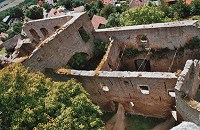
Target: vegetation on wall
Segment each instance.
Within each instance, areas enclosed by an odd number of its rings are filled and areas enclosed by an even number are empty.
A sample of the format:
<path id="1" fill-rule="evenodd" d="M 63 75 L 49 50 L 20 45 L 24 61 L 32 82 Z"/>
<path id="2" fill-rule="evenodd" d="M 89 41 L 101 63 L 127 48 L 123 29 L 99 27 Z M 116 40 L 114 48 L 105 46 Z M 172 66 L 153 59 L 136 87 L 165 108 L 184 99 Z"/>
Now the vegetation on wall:
<path id="1" fill-rule="evenodd" d="M 86 42 L 90 39 L 90 35 L 87 33 L 83 27 L 82 27 L 78 30 L 79 32 L 79 33 L 84 41 Z"/>
<path id="2" fill-rule="evenodd" d="M 73 79 L 66 82 L 55 82 L 50 79 L 46 78 L 43 74 L 39 73 L 33 73 L 28 69 L 20 65 L 13 64 L 5 68 L 0 71 L 0 121 L 0 125 L 1 129 L 40 129 L 65 129 L 69 130 L 92 129 L 101 129 L 103 125 L 103 121 L 101 119 L 102 113 L 99 108 L 99 107 L 94 105 L 88 98 L 88 94 L 83 88 L 80 83 L 78 83 Z"/>
<path id="3" fill-rule="evenodd" d="M 93 56 L 88 62 L 88 64 L 86 69 L 88 70 L 92 70 L 96 69 L 97 65 L 98 66 L 102 59 L 107 49 L 108 45 L 108 43 L 106 42 L 104 42 L 100 39 L 94 39 L 93 43 L 94 45 L 93 52 Z"/>
<path id="4" fill-rule="evenodd" d="M 185 48 L 192 49 L 190 50 L 196 49 L 200 49 L 200 39 L 196 36 L 197 37 L 193 37 L 190 41 L 189 39 L 188 43 L 186 43 Z"/>
<path id="5" fill-rule="evenodd" d="M 73 68 L 78 70 L 82 70 L 86 68 L 85 67 L 87 66 L 87 63 L 89 59 L 88 60 L 88 55 L 85 53 L 75 53 L 69 61 L 68 64 Z"/>
<path id="6" fill-rule="evenodd" d="M 172 50 L 171 50 L 167 47 L 163 48 L 151 49 L 151 57 L 154 58 L 158 58 L 158 59 L 163 57 L 163 56 L 167 55 L 167 53 L 171 52 L 169 51 L 174 51 Z"/>
<path id="7" fill-rule="evenodd" d="M 102 57 L 105 53 L 108 46 L 108 43 L 106 42 L 104 42 L 100 39 L 94 39 L 93 43 L 94 43 L 93 53 L 95 57 Z"/>
<path id="8" fill-rule="evenodd" d="M 138 49 L 128 48 L 126 49 L 125 50 L 123 56 L 126 56 L 124 57 L 131 59 L 129 58 L 133 58 L 137 56 L 142 53 L 142 51 L 141 53 Z"/>

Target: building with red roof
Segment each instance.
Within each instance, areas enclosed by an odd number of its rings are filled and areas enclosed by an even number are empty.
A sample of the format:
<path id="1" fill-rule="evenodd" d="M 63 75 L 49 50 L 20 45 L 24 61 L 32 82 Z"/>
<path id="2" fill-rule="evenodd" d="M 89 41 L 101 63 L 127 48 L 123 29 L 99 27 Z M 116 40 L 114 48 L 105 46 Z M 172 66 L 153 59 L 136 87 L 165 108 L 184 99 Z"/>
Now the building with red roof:
<path id="1" fill-rule="evenodd" d="M 103 0 L 103 3 L 106 4 L 115 4 L 116 1 L 117 3 L 117 0 Z"/>
<path id="2" fill-rule="evenodd" d="M 105 25 L 107 22 L 107 20 L 103 17 L 96 15 L 94 15 L 91 21 L 94 28 L 97 29 L 98 29 L 100 25 Z"/>

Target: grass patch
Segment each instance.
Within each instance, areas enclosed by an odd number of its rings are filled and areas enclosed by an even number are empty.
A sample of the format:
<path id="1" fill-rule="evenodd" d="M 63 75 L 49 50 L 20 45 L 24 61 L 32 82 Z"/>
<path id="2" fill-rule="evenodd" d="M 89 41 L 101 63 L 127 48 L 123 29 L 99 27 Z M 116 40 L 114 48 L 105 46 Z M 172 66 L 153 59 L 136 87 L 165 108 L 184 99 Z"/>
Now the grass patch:
<path id="1" fill-rule="evenodd" d="M 4 48 L 3 47 L 0 51 L 0 55 L 4 54 L 5 52 L 6 54 L 6 49 Z"/>
<path id="2" fill-rule="evenodd" d="M 136 115 L 127 115 L 126 117 L 127 121 L 126 130 L 149 130 L 156 126 L 158 124 L 164 121 L 164 119 L 155 118 L 149 117 L 140 116 Z"/>

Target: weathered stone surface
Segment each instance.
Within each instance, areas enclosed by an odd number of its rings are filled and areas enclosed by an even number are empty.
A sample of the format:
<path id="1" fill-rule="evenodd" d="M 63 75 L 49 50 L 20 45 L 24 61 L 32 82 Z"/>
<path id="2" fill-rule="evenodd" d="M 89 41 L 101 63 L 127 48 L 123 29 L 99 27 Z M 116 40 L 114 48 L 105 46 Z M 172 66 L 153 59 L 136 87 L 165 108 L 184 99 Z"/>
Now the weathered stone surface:
<path id="1" fill-rule="evenodd" d="M 177 126 L 171 129 L 172 130 L 200 130 L 200 127 L 195 124 L 191 122 L 187 122 L 185 121 L 183 122 Z"/>
<path id="2" fill-rule="evenodd" d="M 176 109 L 178 113 L 178 119 L 180 120 L 184 120 L 196 123 L 196 124 L 200 125 L 200 103 L 198 102 L 200 99 L 196 97 L 198 97 L 197 93 L 200 87 L 200 77 L 199 79 L 200 68 L 199 63 L 200 65 L 200 61 L 194 60 L 196 61 L 188 60 L 176 84 L 175 90 L 176 96 Z M 194 100 L 196 99 L 197 101 Z"/>
<path id="3" fill-rule="evenodd" d="M 146 35 L 148 39 L 148 43 L 149 43 L 151 48 L 164 48 L 168 47 L 170 49 L 178 48 L 185 45 L 185 43 L 193 37 L 196 36 L 200 37 L 200 29 L 198 26 L 197 21 L 193 21 L 189 20 L 187 21 L 183 21 L 164 23 L 159 23 L 144 25 L 130 26 L 101 29 L 99 29 L 95 30 L 94 34 L 95 38 L 98 38 L 102 39 L 106 41 L 109 37 L 115 37 L 120 43 L 127 44 L 127 47 L 133 47 L 133 46 L 137 48 L 141 43 L 139 40 L 139 36 L 144 35 Z"/>
<path id="4" fill-rule="evenodd" d="M 26 66 L 32 67 L 31 68 L 36 71 L 40 71 L 44 72 L 45 68 L 51 68 L 55 69 L 60 68 L 66 65 L 72 56 L 77 52 L 82 52 L 86 53 L 91 57 L 92 53 L 93 43 L 93 37 L 91 33 L 93 30 L 90 20 L 87 14 L 83 13 L 78 13 L 73 15 L 73 18 L 72 18 L 66 23 L 62 26 L 63 27 L 52 34 L 52 35 L 45 40 L 41 42 L 39 46 L 34 50 L 32 54 L 28 59 L 22 63 Z M 79 33 L 78 29 L 82 27 L 88 32 L 90 36 L 90 40 L 88 42 L 84 42 Z M 46 21 L 40 21 L 42 24 L 46 24 L 42 22 L 48 22 Z"/>

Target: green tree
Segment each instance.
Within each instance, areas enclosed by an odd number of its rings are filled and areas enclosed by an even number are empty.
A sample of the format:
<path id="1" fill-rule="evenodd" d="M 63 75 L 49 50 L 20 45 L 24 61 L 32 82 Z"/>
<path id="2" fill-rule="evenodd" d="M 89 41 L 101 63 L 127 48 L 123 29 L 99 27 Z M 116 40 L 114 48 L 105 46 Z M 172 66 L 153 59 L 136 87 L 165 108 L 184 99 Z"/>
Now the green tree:
<path id="1" fill-rule="evenodd" d="M 66 9 L 71 10 L 72 8 L 72 1 L 70 0 L 58 0 L 58 5 L 64 6 Z"/>
<path id="2" fill-rule="evenodd" d="M 18 7 L 13 7 L 15 8 L 11 8 L 10 12 L 10 16 L 13 18 L 20 18 L 24 17 L 24 15 L 22 9 Z"/>
<path id="3" fill-rule="evenodd" d="M 21 32 L 23 24 L 20 22 L 16 22 L 18 23 L 13 23 L 12 27 L 13 25 L 13 30 L 15 33 L 16 34 L 22 33 Z"/>
<path id="4" fill-rule="evenodd" d="M 97 8 L 102 9 L 104 6 L 103 2 L 100 0 L 99 0 L 96 2 Z"/>
<path id="5" fill-rule="evenodd" d="M 200 15 L 200 0 L 193 0 L 191 4 L 190 5 L 190 9 L 191 15 Z"/>
<path id="6" fill-rule="evenodd" d="M 151 6 L 146 6 L 142 7 L 138 7 L 134 9 L 129 10 L 122 13 L 120 20 L 121 24 L 127 26 L 132 25 L 136 25 L 147 24 L 163 22 L 165 21 L 165 20 L 164 16 L 165 18 L 164 12 L 163 12 L 158 8 L 153 6 L 149 7 Z"/>
<path id="7" fill-rule="evenodd" d="M 58 129 L 77 130 L 84 129 L 88 130 L 93 129 L 100 129 L 103 125 L 101 118 L 102 113 L 98 107 L 92 104 L 91 100 L 88 99 L 88 95 L 81 85 L 81 84 L 72 79 L 66 82 L 55 82 L 45 76 L 39 72 L 35 73 L 30 72 L 30 70 L 20 65 L 13 64 L 1 70 L 0 71 L 0 127 L 5 130 L 12 129 L 18 129 L 29 130 L 33 129 L 37 130 L 44 129 Z"/>
<path id="8" fill-rule="evenodd" d="M 30 18 L 31 19 L 35 19 L 33 20 L 38 19 L 42 19 L 43 17 L 43 8 L 37 7 L 36 6 L 32 8 L 31 9 L 26 11 L 26 16 Z"/>
<path id="9" fill-rule="evenodd" d="M 89 4 L 90 3 L 87 3 L 84 5 L 85 9 L 86 12 L 87 10 L 87 13 L 91 19 L 93 16 L 93 15 L 98 14 L 100 13 L 102 6 L 98 0 L 97 2 L 93 2 Z"/>
<path id="10" fill-rule="evenodd" d="M 102 9 L 100 13 L 101 15 L 102 16 L 106 18 L 106 20 L 111 13 L 116 13 L 116 9 L 115 6 L 111 5 L 113 4 L 109 4 L 107 5 Z"/>
<path id="11" fill-rule="evenodd" d="M 120 14 L 118 13 L 113 13 L 111 14 L 110 14 L 107 20 L 106 27 L 117 27 L 121 26 L 120 19 Z"/>
<path id="12" fill-rule="evenodd" d="M 174 14 L 173 18 L 174 17 L 185 18 L 189 16 L 190 15 L 190 11 L 189 7 L 186 3 L 185 0 L 178 0 L 178 2 L 177 2 L 172 6 L 172 10 Z"/>
<path id="13" fill-rule="evenodd" d="M 0 22 L 0 34 L 2 32 L 6 32 L 8 30 L 9 26 L 6 24 L 2 22 Z"/>
<path id="14" fill-rule="evenodd" d="M 75 7 L 81 6 L 85 4 L 85 1 L 83 0 L 72 0 L 72 6 Z"/>
<path id="15" fill-rule="evenodd" d="M 129 8 L 129 4 L 126 2 L 125 2 L 120 5 L 122 6 L 116 6 L 116 12 L 121 13 L 127 11 Z"/>
<path id="16" fill-rule="evenodd" d="M 48 12 L 52 9 L 52 5 L 48 4 L 50 3 L 44 2 L 43 5 L 43 9 L 44 7 L 47 12 Z"/>

